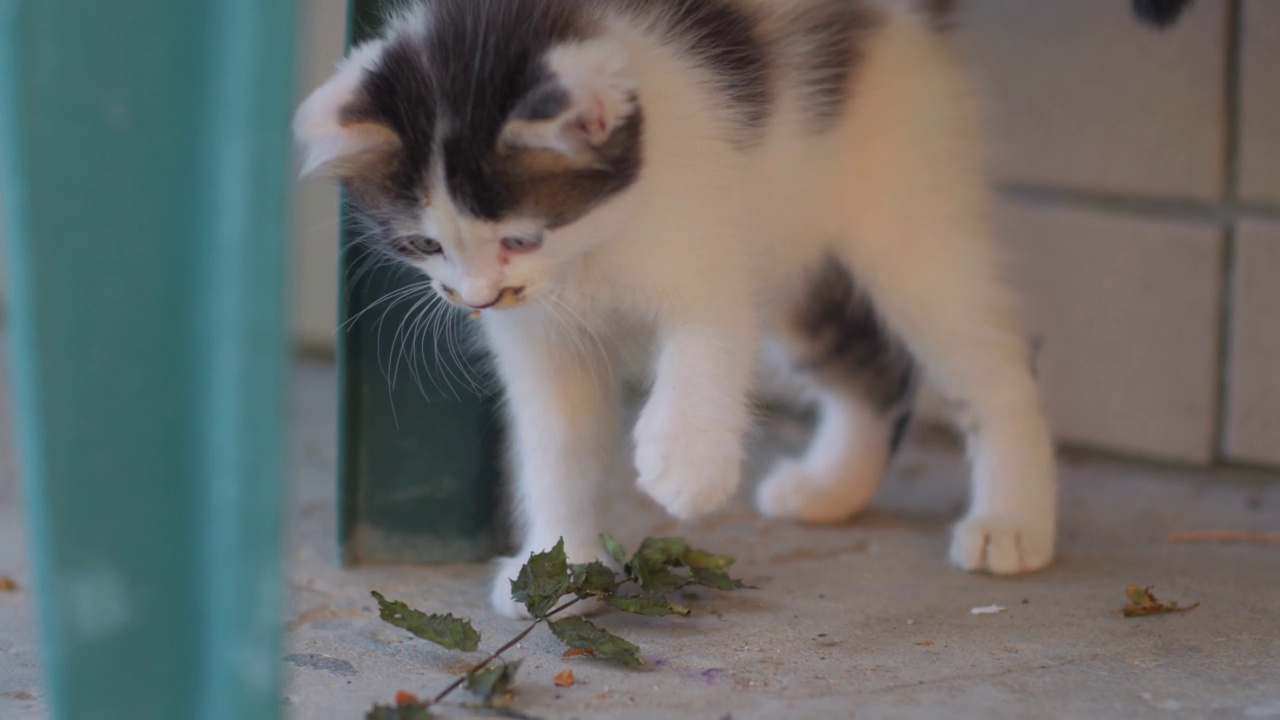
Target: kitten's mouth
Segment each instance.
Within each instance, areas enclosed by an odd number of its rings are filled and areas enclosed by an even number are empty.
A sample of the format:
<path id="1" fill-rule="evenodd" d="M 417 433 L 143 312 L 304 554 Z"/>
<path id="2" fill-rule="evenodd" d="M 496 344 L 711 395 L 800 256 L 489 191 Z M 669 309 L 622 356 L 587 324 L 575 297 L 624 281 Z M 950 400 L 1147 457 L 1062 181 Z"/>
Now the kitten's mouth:
<path id="1" fill-rule="evenodd" d="M 470 310 L 469 317 L 474 318 L 479 317 L 482 311 L 493 309 L 506 309 L 524 304 L 528 299 L 525 286 L 503 288 L 491 302 L 483 305 L 473 305 L 465 302 L 455 290 L 447 285 L 442 284 L 442 288 L 450 301 L 457 305 Z"/>

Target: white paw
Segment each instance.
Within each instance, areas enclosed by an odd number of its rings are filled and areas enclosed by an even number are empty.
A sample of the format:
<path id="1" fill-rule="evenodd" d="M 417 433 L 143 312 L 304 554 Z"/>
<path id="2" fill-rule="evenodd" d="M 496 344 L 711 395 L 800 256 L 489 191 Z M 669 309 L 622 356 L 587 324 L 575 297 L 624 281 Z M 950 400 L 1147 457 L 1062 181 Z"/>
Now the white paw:
<path id="1" fill-rule="evenodd" d="M 1045 567 L 1054 558 L 1054 518 L 1022 521 L 986 516 L 964 518 L 955 528 L 950 549 L 950 558 L 953 564 L 970 571 L 983 571 L 998 575 L 1010 575 L 1031 572 Z"/>
<path id="2" fill-rule="evenodd" d="M 507 617 L 528 620 L 531 616 L 524 603 L 512 599 L 511 581 L 515 579 L 522 567 L 528 559 L 530 553 L 526 552 L 518 556 L 499 558 L 496 564 L 497 570 L 491 589 L 490 601 L 495 611 L 499 614 Z M 602 608 L 603 604 L 594 599 L 585 599 L 556 614 L 556 617 L 593 614 Z M 601 559 L 612 565 L 611 561 L 603 557 L 584 557 L 572 556 L 570 562 L 589 562 L 596 559 Z M 552 607 L 557 607 L 574 599 L 575 595 L 569 594 L 563 597 Z"/>
<path id="3" fill-rule="evenodd" d="M 681 519 L 691 519 L 718 509 L 732 497 L 738 487 L 741 471 L 741 439 L 733 433 L 697 431 L 687 432 L 678 427 L 671 427 L 662 432 L 647 432 L 640 426 L 637 431 L 636 466 L 638 473 L 638 486 L 672 515 Z"/>
<path id="4" fill-rule="evenodd" d="M 856 478 L 831 479 L 818 476 L 795 460 L 783 459 L 779 461 L 756 489 L 756 506 L 759 513 L 768 517 L 797 520 L 809 523 L 833 523 L 842 522 L 864 508 L 874 493 L 877 482 L 865 482 Z"/>

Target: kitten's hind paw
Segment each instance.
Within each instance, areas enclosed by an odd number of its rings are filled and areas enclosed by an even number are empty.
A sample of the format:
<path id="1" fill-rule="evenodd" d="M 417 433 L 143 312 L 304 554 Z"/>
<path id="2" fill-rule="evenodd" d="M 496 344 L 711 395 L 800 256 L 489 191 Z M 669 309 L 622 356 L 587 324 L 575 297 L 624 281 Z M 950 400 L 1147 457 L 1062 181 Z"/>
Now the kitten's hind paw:
<path id="1" fill-rule="evenodd" d="M 1011 575 L 1032 572 L 1048 565 L 1054 555 L 1054 536 L 1053 523 L 1021 522 L 992 517 L 968 517 L 955 526 L 950 551 L 950 558 L 952 563 L 965 570 L 987 572 L 998 575 Z"/>
<path id="2" fill-rule="evenodd" d="M 839 523 L 847 520 L 867 505 L 875 491 L 879 477 L 827 477 L 814 473 L 800 463 L 790 459 L 781 459 L 756 489 L 756 507 L 759 513 L 767 517 L 798 520 L 802 522 L 817 524 Z"/>

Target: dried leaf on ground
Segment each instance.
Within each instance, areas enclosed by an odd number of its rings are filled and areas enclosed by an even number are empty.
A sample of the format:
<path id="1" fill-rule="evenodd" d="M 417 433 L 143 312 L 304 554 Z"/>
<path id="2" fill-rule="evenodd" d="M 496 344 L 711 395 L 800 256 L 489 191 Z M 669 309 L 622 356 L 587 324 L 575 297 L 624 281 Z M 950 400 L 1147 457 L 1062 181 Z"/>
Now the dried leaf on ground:
<path id="1" fill-rule="evenodd" d="M 586 655 L 587 656 L 594 656 L 596 652 L 592 649 L 588 649 L 572 647 L 562 653 L 562 658 L 569 658 Z"/>
<path id="2" fill-rule="evenodd" d="M 664 538 L 645 538 L 632 559 L 633 564 L 640 563 L 653 566 L 667 565 L 672 566 L 682 563 L 685 556 L 689 553 L 690 549 L 684 538 L 674 537 Z"/>
<path id="3" fill-rule="evenodd" d="M 607 552 L 620 565 L 624 565 L 627 561 L 627 554 L 624 546 L 608 533 L 601 535 L 601 539 Z"/>
<path id="4" fill-rule="evenodd" d="M 19 589 L 19 585 L 16 580 L 8 576 L 0 575 L 0 591 L 7 592 L 13 592 Z"/>
<path id="5" fill-rule="evenodd" d="M 365 716 L 366 720 L 432 720 L 433 716 L 427 705 L 419 702 L 411 702 L 407 703 L 399 703 L 395 705 L 375 705 Z"/>
<path id="6" fill-rule="evenodd" d="M 605 597 L 605 602 L 609 605 L 625 612 L 649 616 L 660 616 L 673 615 L 688 616 L 691 612 L 689 608 L 673 602 L 664 596 L 653 596 L 644 595 L 632 597 Z"/>
<path id="7" fill-rule="evenodd" d="M 613 570 L 599 560 L 586 564 L 570 564 L 570 580 L 569 591 L 580 597 L 599 597 L 612 594 L 616 591 L 621 581 Z"/>
<path id="8" fill-rule="evenodd" d="M 724 570 L 734 563 L 733 556 L 711 553 L 690 547 L 682 537 L 646 538 L 627 566 L 631 577 L 635 579 L 647 595 L 666 594 L 690 585 L 699 585 L 719 590 L 730 591 L 749 587 L 740 581 L 730 577 Z"/>
<path id="9" fill-rule="evenodd" d="M 1166 613 L 1184 612 L 1194 609 L 1199 606 L 1199 602 L 1179 608 L 1177 601 L 1159 601 L 1151 591 L 1153 586 L 1145 587 L 1133 584 L 1126 586 L 1125 593 L 1128 603 L 1120 610 L 1125 617 L 1134 617 Z"/>
<path id="10" fill-rule="evenodd" d="M 670 568 L 663 565 L 657 565 L 632 563 L 631 567 L 636 581 L 645 593 L 657 595 L 676 591 L 690 584 L 691 580 L 687 577 L 677 574 Z"/>
<path id="11" fill-rule="evenodd" d="M 735 562 L 735 558 L 728 555 L 710 553 L 702 550 L 690 548 L 683 558 L 683 562 L 690 568 L 720 570 L 727 568 Z"/>
<path id="12" fill-rule="evenodd" d="M 569 590 L 570 579 L 563 538 L 550 550 L 532 554 L 527 562 L 521 568 L 516 579 L 511 581 L 512 598 L 524 604 L 534 618 L 543 618 Z"/>
<path id="13" fill-rule="evenodd" d="M 468 673 L 465 688 L 480 697 L 488 704 L 494 697 L 504 695 L 510 691 L 520 664 L 520 660 L 494 665 Z"/>
<path id="14" fill-rule="evenodd" d="M 467 651 L 475 651 L 478 647 L 481 636 L 468 620 L 457 618 L 450 614 L 427 614 L 409 607 L 404 602 L 388 600 L 377 591 L 372 591 L 372 595 L 379 604 L 380 617 L 384 621 L 408 631 L 420 638 L 425 639 L 446 648 Z"/>
<path id="15" fill-rule="evenodd" d="M 710 568 L 691 567 L 689 573 L 694 584 L 724 591 L 731 591 L 739 589 L 744 589 L 749 587 L 740 581 L 731 577 L 722 570 Z"/>
<path id="16" fill-rule="evenodd" d="M 554 685 L 558 687 L 569 687 L 574 685 L 576 680 L 572 669 L 566 669 L 557 674 L 554 678 Z"/>
<path id="17" fill-rule="evenodd" d="M 395 696 L 395 703 L 399 705 L 403 704 L 420 703 L 420 699 L 414 694 L 406 691 L 398 691 Z"/>
<path id="18" fill-rule="evenodd" d="M 580 617 L 569 617 L 549 623 L 555 636 L 571 647 L 591 651 L 595 657 L 626 667 L 639 667 L 645 664 L 637 646 L 600 628 L 592 623 Z"/>

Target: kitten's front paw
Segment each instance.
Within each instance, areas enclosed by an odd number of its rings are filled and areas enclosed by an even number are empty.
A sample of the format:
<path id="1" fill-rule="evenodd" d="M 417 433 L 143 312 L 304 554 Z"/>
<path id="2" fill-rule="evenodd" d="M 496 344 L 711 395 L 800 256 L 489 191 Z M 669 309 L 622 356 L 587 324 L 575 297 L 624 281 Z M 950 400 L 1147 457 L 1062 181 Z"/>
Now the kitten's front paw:
<path id="1" fill-rule="evenodd" d="M 955 527 L 950 550 L 950 561 L 964 570 L 987 572 L 998 575 L 1011 575 L 1031 572 L 1045 567 L 1053 559 L 1055 535 L 1053 518 L 1026 520 L 1019 520 L 982 516 L 965 518 Z"/>
<path id="2" fill-rule="evenodd" d="M 521 568 L 527 562 L 530 552 L 514 557 L 500 558 L 497 562 L 497 572 L 491 588 L 491 604 L 496 612 L 506 617 L 530 620 L 531 616 L 524 603 L 512 599 L 511 581 L 515 579 Z M 570 607 L 556 614 L 556 618 L 574 615 L 591 615 L 603 608 L 602 602 L 592 598 L 579 601 Z M 601 559 L 610 564 L 609 559 L 592 557 L 582 558 L 572 557 L 570 562 L 589 562 L 595 559 Z M 557 607 L 574 599 L 574 595 L 570 594 L 562 597 L 553 607 Z"/>
<path id="3" fill-rule="evenodd" d="M 665 432 L 649 433 L 637 431 L 636 465 L 638 473 L 638 486 L 672 515 L 681 519 L 690 519 L 716 510 L 731 498 L 739 483 L 741 468 L 741 439 L 734 434 L 717 432 L 682 432 L 680 428 L 674 427 Z"/>

